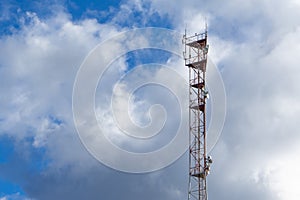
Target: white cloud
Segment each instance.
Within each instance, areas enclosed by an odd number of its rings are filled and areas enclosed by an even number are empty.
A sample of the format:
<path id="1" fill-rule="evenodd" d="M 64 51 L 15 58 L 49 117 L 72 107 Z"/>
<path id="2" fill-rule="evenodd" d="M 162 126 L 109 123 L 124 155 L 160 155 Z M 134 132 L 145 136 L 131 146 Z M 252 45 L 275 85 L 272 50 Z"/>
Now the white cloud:
<path id="1" fill-rule="evenodd" d="M 299 198 L 300 193 L 297 186 L 299 181 L 300 173 L 298 166 L 300 162 L 299 155 L 300 151 L 299 146 L 290 148 L 285 146 L 289 151 L 278 155 L 281 157 L 272 160 L 266 168 L 265 173 L 269 171 L 270 173 L 267 174 L 268 178 L 268 183 L 271 188 L 277 196 L 281 199 L 286 199 L 295 200 Z"/>
<path id="2" fill-rule="evenodd" d="M 0 134 L 7 134 L 15 138 L 20 141 L 27 138 L 34 138 L 32 145 L 37 148 L 44 147 L 48 149 L 47 154 L 56 166 L 64 166 L 69 163 L 75 163 L 87 157 L 86 152 L 81 149 L 76 148 L 69 150 L 67 149 L 80 145 L 74 130 L 72 117 L 71 102 L 73 82 L 78 68 L 86 55 L 96 44 L 110 36 L 115 34 L 119 31 L 112 25 L 106 24 L 100 24 L 94 19 L 88 19 L 77 22 L 72 22 L 69 15 L 60 11 L 53 16 L 47 19 L 40 19 L 35 13 L 27 12 L 25 16 L 21 16 L 26 23 L 23 24 L 21 30 L 11 35 L 3 36 L 0 41 L 1 47 L 1 69 L 1 87 L 2 95 L 0 99 L 1 108 L 1 130 Z M 54 121 L 59 120 L 60 125 Z"/>
<path id="3" fill-rule="evenodd" d="M 41 19 L 34 13 L 28 12 L 23 16 L 21 29 L 13 34 L 2 37 L 0 41 L 1 47 L 0 51 L 1 69 L 1 83 L 0 87 L 5 96 L 1 96 L 0 103 L 4 109 L 1 111 L 0 120 L 1 135 L 8 135 L 18 141 L 20 145 L 16 149 L 21 156 L 27 155 L 26 159 L 20 161 L 18 165 L 24 165 L 21 169 L 16 169 L 21 175 L 13 179 L 21 185 L 28 195 L 40 199 L 56 199 L 66 195 L 73 196 L 68 191 L 74 191 L 74 187 L 78 187 L 75 180 L 82 179 L 92 179 L 84 189 L 94 195 L 100 191 L 94 189 L 95 185 L 104 184 L 101 176 L 97 174 L 104 170 L 85 150 L 78 138 L 74 129 L 71 106 L 71 97 L 73 84 L 77 70 L 87 53 L 98 43 L 118 33 L 119 29 L 112 24 L 99 24 L 95 19 L 89 19 L 73 22 L 68 14 L 60 11 L 48 19 Z M 36 172 L 32 171 L 28 172 L 25 165 L 29 165 L 30 159 L 31 148 L 45 151 L 44 158 L 48 163 Z M 127 69 L 124 65 L 125 60 L 120 59 L 116 75 L 120 76 Z M 147 38 L 143 36 L 136 39 L 136 43 L 131 43 L 126 45 L 139 46 L 139 43 L 147 44 Z M 10 167 L 3 167 L 2 173 L 9 177 L 13 177 Z M 115 43 L 119 45 L 107 49 L 107 54 L 114 54 L 122 44 Z M 164 78 L 164 73 L 160 71 L 155 78 L 159 79 Z M 27 180 L 32 180 L 36 184 L 30 184 Z M 153 88 L 148 94 L 155 94 Z M 164 104 L 171 104 L 164 98 Z M 50 194 L 48 190 L 49 186 L 53 189 Z M 124 178 L 123 183 L 127 184 L 128 180 Z M 85 193 L 78 189 L 77 194 Z M 175 122 L 171 117 L 171 122 L 168 126 Z M 38 184 L 39 191 L 35 191 Z M 154 74 L 150 71 L 148 76 Z M 75 195 L 74 199 L 81 197 Z M 178 89 L 182 86 L 179 82 Z M 161 91 L 159 95 L 165 95 Z M 168 193 L 164 190 L 162 194 Z M 171 110 L 172 114 L 176 110 Z M 167 78 L 172 81 L 171 77 Z M 94 175 L 97 179 L 93 179 Z M 64 187 L 60 187 L 64 183 Z"/>
<path id="4" fill-rule="evenodd" d="M 32 200 L 34 199 L 27 198 L 20 194 L 20 193 L 17 193 L 13 194 L 7 195 L 0 197 L 0 200 Z"/>
<path id="5" fill-rule="evenodd" d="M 299 160 L 295 157 L 298 150 L 289 149 L 288 146 L 300 146 L 297 121 L 299 117 L 299 110 L 300 90 L 298 82 L 300 73 L 298 57 L 299 47 L 299 6 L 293 1 L 242 1 L 232 1 L 224 3 L 220 1 L 198 2 L 193 0 L 186 2 L 178 1 L 170 4 L 166 1 L 151 1 L 152 8 L 163 14 L 169 14 L 175 26 L 183 32 L 186 23 L 191 33 L 201 31 L 204 17 L 208 19 L 210 48 L 209 54 L 220 67 L 225 84 L 228 101 L 227 119 L 222 137 L 213 153 L 215 162 L 212 168 L 212 173 L 209 177 L 210 198 L 246 199 L 247 195 L 251 199 L 296 199 L 298 194 L 295 180 L 299 179 L 299 170 L 295 166 L 299 165 Z M 247 191 L 245 187 L 253 189 Z"/>
<path id="6" fill-rule="evenodd" d="M 222 197 L 233 199 L 269 199 L 292 200 L 298 198 L 297 181 L 300 175 L 297 166 L 299 162 L 299 135 L 297 131 L 300 107 L 298 103 L 300 99 L 298 79 L 300 74 L 298 56 L 300 51 L 299 6 L 295 1 L 242 1 L 233 1 L 229 2 L 213 1 L 205 2 L 191 1 L 187 2 L 179 1 L 171 3 L 164 0 L 154 0 L 148 11 L 168 14 L 177 30 L 182 31 L 187 23 L 190 33 L 196 32 L 203 27 L 202 23 L 206 17 L 209 24 L 210 55 L 222 69 L 228 100 L 228 113 L 224 132 L 218 144 L 213 152 L 214 162 L 209 180 L 210 198 L 215 199 Z M 88 186 L 103 184 L 106 180 L 108 186 L 115 185 L 110 176 L 110 172 L 97 169 L 98 165 L 88 155 L 80 144 L 74 130 L 71 111 L 71 98 L 73 82 L 79 65 L 90 50 L 96 44 L 123 30 L 112 24 L 99 24 L 94 18 L 73 22 L 69 14 L 59 11 L 55 16 L 42 20 L 36 14 L 28 12 L 23 18 L 22 29 L 10 36 L 2 37 L 0 41 L 0 70 L 1 82 L 0 87 L 2 94 L 0 100 L 1 107 L 0 122 L 1 134 L 7 134 L 19 140 L 29 137 L 35 138 L 31 144 L 36 148 L 47 147 L 46 155 L 55 162 L 50 164 L 51 169 L 39 178 L 40 185 L 47 183 L 55 185 L 64 181 L 55 175 L 62 173 L 65 168 L 70 169 L 65 177 L 66 183 L 75 183 L 76 177 L 85 178 Z M 158 185 L 169 193 L 166 198 L 172 197 L 179 199 L 185 196 L 185 183 L 175 178 L 174 173 L 184 180 L 187 163 L 181 161 L 177 166 L 166 172 L 166 177 L 159 173 L 159 177 L 155 177 L 150 181 L 145 179 L 141 185 L 135 178 L 131 187 L 140 186 L 141 196 L 145 190 L 141 187 L 146 186 L 156 190 L 153 186 L 160 180 Z M 112 23 L 132 17 L 130 13 L 132 8 L 143 12 L 143 1 L 131 1 L 121 6 L 121 11 L 113 18 Z M 117 131 L 111 118 L 106 121 L 108 130 Z M 181 74 L 186 73 L 185 67 L 180 63 L 174 65 Z M 31 186 L 26 186 L 30 194 L 43 198 Z M 119 76 L 126 68 L 124 60 L 120 60 L 121 70 L 114 75 Z M 138 118 L 144 111 L 138 109 L 140 102 L 133 106 Z M 56 187 L 53 196 L 57 197 L 64 193 Z M 158 78 L 169 78 L 161 71 L 156 74 Z M 120 175 L 124 183 L 130 182 L 127 176 Z M 74 191 L 73 185 L 65 186 L 66 191 Z M 91 192 L 99 190 L 98 186 L 94 188 L 84 188 Z M 102 190 L 106 195 L 110 195 L 110 187 Z M 51 117 L 61 120 L 62 124 L 56 124 Z M 142 36 L 137 42 L 148 42 Z M 120 191 L 134 199 L 127 191 Z M 148 14 L 142 17 L 147 22 Z M 171 176 L 176 182 L 170 183 Z M 182 187 L 173 186 L 177 182 Z"/>

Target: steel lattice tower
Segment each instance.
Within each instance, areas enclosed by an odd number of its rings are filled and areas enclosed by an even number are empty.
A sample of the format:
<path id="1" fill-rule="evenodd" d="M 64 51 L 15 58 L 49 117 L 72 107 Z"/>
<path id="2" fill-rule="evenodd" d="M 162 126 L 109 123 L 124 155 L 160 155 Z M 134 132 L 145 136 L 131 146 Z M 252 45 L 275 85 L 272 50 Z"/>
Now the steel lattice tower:
<path id="1" fill-rule="evenodd" d="M 185 49 L 184 52 L 185 66 L 189 67 L 189 187 L 188 200 L 207 200 L 207 186 L 206 177 L 209 172 L 210 165 L 212 161 L 210 157 L 207 157 L 206 146 L 206 102 L 208 95 L 205 86 L 205 80 L 208 48 L 207 41 L 207 30 L 203 33 L 188 37 L 185 33 L 183 40 Z"/>

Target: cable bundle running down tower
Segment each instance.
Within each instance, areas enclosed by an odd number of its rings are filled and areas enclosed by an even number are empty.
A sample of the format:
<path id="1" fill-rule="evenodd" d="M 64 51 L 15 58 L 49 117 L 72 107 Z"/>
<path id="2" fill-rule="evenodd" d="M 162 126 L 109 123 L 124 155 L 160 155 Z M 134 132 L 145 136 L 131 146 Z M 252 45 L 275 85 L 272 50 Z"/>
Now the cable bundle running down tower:
<path id="1" fill-rule="evenodd" d="M 205 87 L 205 80 L 207 61 L 208 46 L 207 41 L 207 30 L 203 33 L 187 37 L 186 33 L 183 39 L 184 47 L 184 54 L 185 64 L 189 69 L 189 187 L 188 200 L 208 200 L 206 176 L 209 172 L 210 165 L 212 161 L 210 156 L 207 157 L 206 146 L 206 101 L 208 97 L 208 93 Z"/>

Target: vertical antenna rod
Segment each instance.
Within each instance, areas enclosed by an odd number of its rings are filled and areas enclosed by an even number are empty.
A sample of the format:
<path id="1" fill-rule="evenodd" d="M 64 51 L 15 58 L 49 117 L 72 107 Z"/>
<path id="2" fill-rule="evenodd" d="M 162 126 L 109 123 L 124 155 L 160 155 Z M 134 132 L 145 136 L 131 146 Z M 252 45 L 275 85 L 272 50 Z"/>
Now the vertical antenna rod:
<path id="1" fill-rule="evenodd" d="M 206 81 L 205 79 L 207 62 L 208 45 L 207 42 L 207 27 L 205 32 L 200 34 L 196 33 L 195 35 L 189 37 L 185 34 L 183 40 L 185 46 L 184 51 L 185 66 L 189 67 L 189 187 L 188 200 L 207 200 L 207 186 L 206 177 L 209 172 L 210 165 L 212 161 L 210 156 L 207 157 L 206 146 L 206 102 L 208 95 L 205 85 Z"/>

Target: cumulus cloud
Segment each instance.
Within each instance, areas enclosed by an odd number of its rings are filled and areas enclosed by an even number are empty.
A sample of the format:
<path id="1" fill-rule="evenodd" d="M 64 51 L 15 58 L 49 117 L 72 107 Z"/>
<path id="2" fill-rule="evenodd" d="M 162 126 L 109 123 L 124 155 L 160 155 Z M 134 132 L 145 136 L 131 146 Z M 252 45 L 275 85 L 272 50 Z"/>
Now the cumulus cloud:
<path id="1" fill-rule="evenodd" d="M 97 44 L 127 28 L 121 28 L 121 24 L 125 25 L 127 19 L 135 20 L 130 10 L 143 13 L 137 21 L 145 25 L 150 21 L 149 17 L 155 13 L 162 17 L 167 15 L 175 29 L 182 32 L 186 26 L 190 34 L 204 29 L 203 22 L 207 20 L 209 30 L 210 56 L 218 65 L 225 83 L 228 107 L 226 124 L 219 142 L 213 151 L 214 164 L 209 179 L 209 199 L 263 199 L 296 200 L 299 195 L 296 186 L 300 171 L 296 167 L 299 163 L 299 135 L 297 131 L 297 120 L 299 116 L 299 74 L 297 54 L 300 50 L 299 5 L 296 1 L 231 1 L 226 3 L 219 1 L 200 2 L 191 0 L 187 2 L 179 1 L 171 3 L 165 0 L 124 2 L 120 8 L 120 12 L 111 9 L 112 19 L 110 23 L 102 24 L 93 19 L 85 19 L 74 22 L 71 16 L 62 10 L 47 19 L 42 19 L 34 12 L 19 13 L 20 30 L 10 35 L 2 36 L 0 40 L 0 58 L 1 94 L 0 134 L 14 138 L 16 155 L 10 163 L 0 166 L 0 175 L 21 185 L 28 196 L 37 199 L 116 199 L 124 196 L 128 199 L 182 199 L 187 197 L 187 154 L 172 166 L 161 171 L 145 175 L 132 175 L 111 171 L 94 160 L 84 149 L 75 133 L 72 116 L 71 104 L 73 83 L 79 66 L 89 51 Z M 132 103 L 132 119 L 140 119 L 146 108 L 140 105 L 150 103 L 134 97 Z M 115 66 L 120 69 L 113 75 L 117 77 L 127 71 L 126 60 L 121 58 Z M 117 131 L 110 113 L 106 113 L 111 120 L 105 120 L 108 130 Z M 186 73 L 183 64 L 175 61 L 174 67 L 182 74 Z M 159 78 L 170 78 L 163 75 L 163 71 L 158 71 L 155 75 Z M 147 124 L 149 119 L 145 118 L 140 124 Z M 147 40 L 137 40 L 136 45 Z M 35 164 L 29 164 L 35 156 Z M 140 26 L 132 22 L 129 26 Z M 8 16 L 7 11 L 0 18 Z M 155 94 L 153 87 L 150 94 Z M 168 100 L 161 103 L 167 104 Z"/>
<path id="2" fill-rule="evenodd" d="M 118 32 L 117 28 L 108 24 L 100 24 L 94 19 L 88 19 L 75 23 L 68 14 L 60 11 L 50 18 L 44 19 L 39 18 L 35 13 L 29 12 L 19 16 L 21 23 L 21 29 L 12 35 L 1 36 L 1 87 L 2 95 L 0 99 L 1 107 L 1 135 L 7 135 L 14 139 L 16 152 L 20 156 L 14 156 L 14 160 L 24 166 L 22 170 L 14 166 L 15 162 L 10 162 L 1 166 L 1 175 L 12 181 L 18 182 L 28 195 L 35 197 L 37 184 L 30 185 L 26 179 L 31 178 L 37 182 L 48 179 L 48 175 L 59 176 L 65 173 L 66 168 L 71 167 L 74 171 L 70 173 L 79 175 L 92 166 L 97 164 L 84 149 L 77 137 L 73 123 L 71 105 L 73 84 L 78 67 L 86 55 L 97 43 Z M 40 157 L 36 157 L 31 151 L 44 152 L 44 161 L 39 161 Z M 40 184 L 39 189 L 43 192 L 43 188 L 54 183 L 48 183 Z M 39 166 L 39 162 L 44 162 L 43 166 Z M 30 171 L 31 166 L 36 171 Z M 20 176 L 15 176 L 17 171 Z M 46 199 L 43 195 L 40 199 Z"/>
<path id="3" fill-rule="evenodd" d="M 234 1 L 223 3 L 219 1 L 200 2 L 194 1 L 173 3 L 169 5 L 167 1 L 152 1 L 151 5 L 159 12 L 174 17 L 173 23 L 180 31 L 186 26 L 191 34 L 203 29 L 203 21 L 207 20 L 209 33 L 210 55 L 218 65 L 223 77 L 225 84 L 228 104 L 227 119 L 221 139 L 213 152 L 215 159 L 215 163 L 209 181 L 210 199 L 217 199 L 221 198 L 230 199 L 298 199 L 294 179 L 300 171 L 285 164 L 288 158 L 292 158 L 294 165 L 299 164 L 296 158 L 300 139 L 297 130 L 297 121 L 299 113 L 299 88 L 297 82 L 299 74 L 297 55 L 299 51 L 299 11 L 299 5 L 292 1 L 266 1 L 262 2 L 254 1 Z"/>
<path id="4" fill-rule="evenodd" d="M 1 136 L 9 135 L 15 144 L 13 160 L 1 166 L 1 176 L 20 185 L 27 195 L 35 199 L 81 199 L 85 198 L 96 199 L 100 197 L 108 199 L 116 199 L 125 194 L 129 199 L 135 199 L 145 196 L 145 187 L 149 193 L 156 194 L 155 184 L 150 185 L 146 178 L 151 175 L 137 176 L 132 176 L 125 174 L 114 173 L 97 162 L 89 155 L 80 142 L 73 124 L 71 105 L 73 84 L 75 76 L 80 64 L 88 53 L 95 45 L 122 30 L 113 24 L 100 24 L 94 19 L 89 19 L 73 22 L 70 15 L 60 10 L 55 15 L 42 20 L 35 12 L 27 12 L 19 15 L 21 26 L 20 30 L 10 35 L 2 36 L 1 41 L 1 91 L 6 94 L 0 99 L 3 109 L 1 113 Z M 166 197 L 175 195 L 169 191 L 177 191 L 175 196 L 180 196 L 177 187 L 171 184 L 169 189 L 163 189 L 157 196 Z M 121 59 L 117 65 L 117 75 L 122 75 L 127 69 L 124 65 L 125 60 Z M 147 37 L 137 38 L 136 43 L 127 44 L 139 46 L 139 43 L 147 44 Z M 123 188 L 117 193 L 111 192 L 115 184 Z M 149 195 L 145 199 L 153 199 L 155 195 Z M 162 76 L 163 72 L 158 71 L 158 78 Z M 114 53 L 112 49 L 107 49 L 107 53 Z M 165 95 L 162 90 L 159 95 Z M 135 187 L 141 188 L 136 192 Z"/>
<path id="5" fill-rule="evenodd" d="M 25 197 L 19 193 L 14 193 L 16 194 L 7 195 L 0 197 L 0 200 L 30 200 L 30 199 Z"/>

